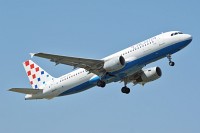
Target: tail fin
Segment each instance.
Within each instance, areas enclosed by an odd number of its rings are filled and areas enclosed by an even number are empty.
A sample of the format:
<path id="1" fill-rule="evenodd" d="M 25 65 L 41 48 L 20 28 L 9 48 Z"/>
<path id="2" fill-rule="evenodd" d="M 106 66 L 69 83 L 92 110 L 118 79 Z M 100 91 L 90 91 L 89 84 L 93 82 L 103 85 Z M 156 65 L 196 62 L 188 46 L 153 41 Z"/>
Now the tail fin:
<path id="1" fill-rule="evenodd" d="M 49 81 L 53 79 L 53 78 L 55 78 L 50 75 L 40 67 L 31 60 L 30 60 L 23 62 L 23 65 L 27 74 L 28 77 L 31 85 L 32 85 L 32 88 L 36 89 L 40 89 L 44 88 L 41 86 L 43 86 Z"/>

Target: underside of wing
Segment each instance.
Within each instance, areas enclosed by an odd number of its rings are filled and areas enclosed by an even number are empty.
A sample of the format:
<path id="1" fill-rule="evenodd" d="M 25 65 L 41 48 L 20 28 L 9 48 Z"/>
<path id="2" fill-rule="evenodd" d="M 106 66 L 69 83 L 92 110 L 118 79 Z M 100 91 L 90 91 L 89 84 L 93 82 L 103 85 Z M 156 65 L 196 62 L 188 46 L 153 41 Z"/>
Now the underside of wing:
<path id="1" fill-rule="evenodd" d="M 101 73 L 104 63 L 104 61 L 102 60 L 91 59 L 81 58 L 65 56 L 51 54 L 43 53 L 35 53 L 37 54 L 33 54 L 31 55 L 39 57 L 49 59 L 51 59 L 49 60 L 56 63 L 56 65 L 59 64 L 63 64 L 73 66 L 75 68 L 83 68 L 87 70 L 92 73 L 94 73 L 98 75 Z"/>
<path id="2" fill-rule="evenodd" d="M 129 83 L 132 82 L 133 84 L 137 84 L 137 81 L 136 81 L 141 75 L 143 71 L 141 70 L 137 71 L 137 72 L 133 74 L 128 76 L 121 80 L 123 82 Z"/>
<path id="3" fill-rule="evenodd" d="M 38 89 L 26 88 L 12 88 L 8 90 L 11 91 L 25 94 L 36 94 L 41 93 L 44 91 L 42 89 Z"/>
<path id="4" fill-rule="evenodd" d="M 152 68 L 148 68 L 142 69 L 133 74 L 126 77 L 122 80 L 123 82 L 127 83 L 132 82 L 134 85 L 139 83 L 140 84 L 144 85 L 145 84 L 152 81 L 156 80 L 162 76 L 162 72 L 160 68 L 158 67 L 150 67 Z"/>

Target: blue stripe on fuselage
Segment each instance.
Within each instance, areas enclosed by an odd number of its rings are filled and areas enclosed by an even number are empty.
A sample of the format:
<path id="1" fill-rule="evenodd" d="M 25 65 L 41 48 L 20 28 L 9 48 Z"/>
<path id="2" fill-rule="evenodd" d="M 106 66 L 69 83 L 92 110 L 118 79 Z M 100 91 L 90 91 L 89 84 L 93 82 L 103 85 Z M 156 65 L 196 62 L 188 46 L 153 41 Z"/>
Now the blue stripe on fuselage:
<path id="1" fill-rule="evenodd" d="M 59 95 L 59 96 L 63 96 L 72 94 L 80 92 L 88 89 L 97 85 L 93 84 L 92 84 L 88 81 L 79 85 L 64 92 Z"/>
<path id="2" fill-rule="evenodd" d="M 151 63 L 164 57 L 169 54 L 173 54 L 185 47 L 192 41 L 191 39 L 189 40 L 183 41 L 169 46 L 165 48 L 164 48 L 152 53 L 138 59 L 131 62 L 127 63 L 125 67 L 122 69 L 111 74 L 113 74 L 113 75 L 126 71 L 126 70 L 131 68 L 135 66 L 143 66 L 147 64 Z"/>
<path id="3" fill-rule="evenodd" d="M 121 73 L 123 73 L 129 69 L 133 68 L 134 66 L 136 67 L 148 64 L 164 57 L 169 54 L 173 54 L 185 47 L 192 41 L 191 39 L 189 40 L 183 41 L 169 46 L 160 50 L 145 56 L 131 62 L 127 63 L 125 67 L 119 71 L 111 73 L 113 74 L 113 75 Z M 62 96 L 77 93 L 88 89 L 92 87 L 97 86 L 92 82 L 88 81 L 86 82 L 81 84 L 62 93 L 58 96 Z M 110 76 L 106 76 L 106 79 L 110 78 Z M 98 76 L 94 78 L 96 79 L 95 80 L 99 77 Z"/>

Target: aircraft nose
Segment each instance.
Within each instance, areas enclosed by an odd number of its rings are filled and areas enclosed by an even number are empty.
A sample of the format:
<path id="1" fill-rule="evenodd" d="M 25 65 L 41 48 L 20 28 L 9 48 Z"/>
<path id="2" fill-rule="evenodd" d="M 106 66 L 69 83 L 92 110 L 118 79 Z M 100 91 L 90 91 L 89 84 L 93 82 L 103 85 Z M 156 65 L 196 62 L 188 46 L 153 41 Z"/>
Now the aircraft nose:
<path id="1" fill-rule="evenodd" d="M 182 39 L 182 41 L 186 42 L 183 44 L 186 45 L 186 46 L 191 43 L 193 38 L 192 39 L 192 35 L 188 34 L 183 34 Z"/>
<path id="2" fill-rule="evenodd" d="M 192 35 L 188 34 L 185 34 L 185 40 L 187 40 L 191 42 L 193 38 Z"/>

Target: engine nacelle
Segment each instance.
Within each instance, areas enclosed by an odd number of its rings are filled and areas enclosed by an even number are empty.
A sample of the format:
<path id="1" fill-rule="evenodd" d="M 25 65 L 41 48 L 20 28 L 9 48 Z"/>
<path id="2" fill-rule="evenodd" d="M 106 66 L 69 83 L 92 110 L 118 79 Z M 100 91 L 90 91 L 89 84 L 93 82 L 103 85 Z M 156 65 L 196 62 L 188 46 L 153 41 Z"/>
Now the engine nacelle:
<path id="1" fill-rule="evenodd" d="M 153 68 L 144 69 L 142 75 L 135 81 L 145 83 L 153 81 L 161 77 L 162 76 L 162 72 L 160 68 L 158 67 L 151 67 Z"/>
<path id="2" fill-rule="evenodd" d="M 118 56 L 120 57 L 116 57 L 111 59 L 107 61 L 105 61 L 103 69 L 104 68 L 106 71 L 107 72 L 112 72 L 117 71 L 121 69 L 125 66 L 125 60 L 123 56 Z"/>

